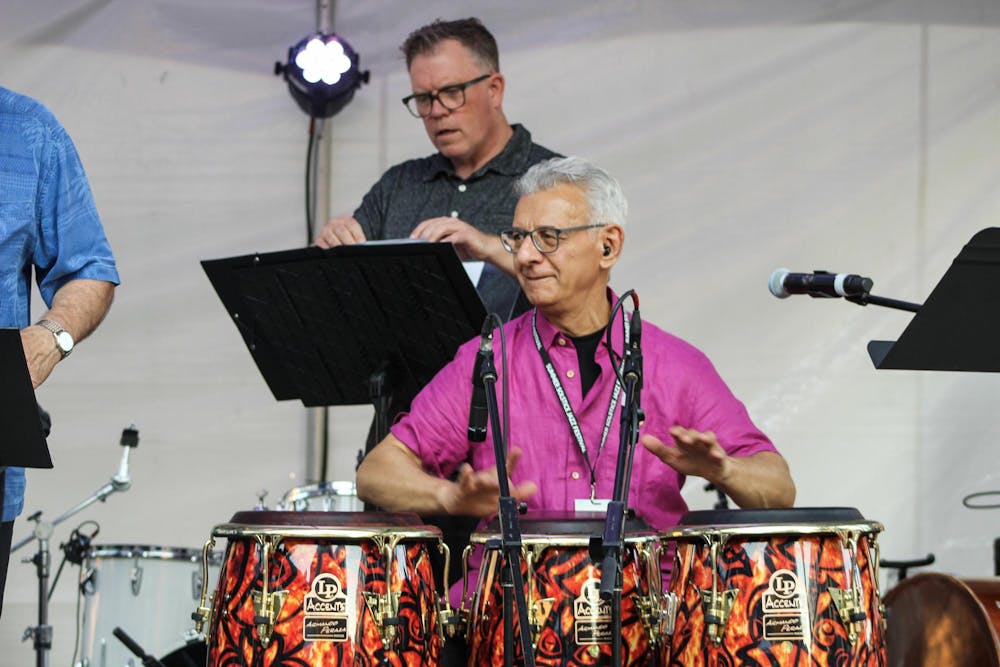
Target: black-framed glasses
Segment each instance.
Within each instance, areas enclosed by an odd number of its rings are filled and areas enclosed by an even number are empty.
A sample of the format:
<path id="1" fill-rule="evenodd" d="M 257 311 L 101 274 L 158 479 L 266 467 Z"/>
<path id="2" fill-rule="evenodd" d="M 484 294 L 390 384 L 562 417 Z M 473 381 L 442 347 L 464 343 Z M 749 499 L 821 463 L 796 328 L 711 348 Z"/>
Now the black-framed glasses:
<path id="1" fill-rule="evenodd" d="M 530 237 L 535 248 L 541 253 L 546 254 L 554 252 L 558 249 L 560 241 L 570 232 L 606 226 L 606 222 L 564 228 L 548 227 L 540 227 L 530 231 L 516 228 L 503 229 L 499 234 L 503 247 L 510 253 L 517 253 L 525 238 Z"/>
<path id="2" fill-rule="evenodd" d="M 493 74 L 487 73 L 468 81 L 444 87 L 436 92 L 420 93 L 414 93 L 402 99 L 403 103 L 414 117 L 425 118 L 430 115 L 435 99 L 439 102 L 443 108 L 449 111 L 454 111 L 463 106 L 466 101 L 465 89 L 489 78 Z"/>

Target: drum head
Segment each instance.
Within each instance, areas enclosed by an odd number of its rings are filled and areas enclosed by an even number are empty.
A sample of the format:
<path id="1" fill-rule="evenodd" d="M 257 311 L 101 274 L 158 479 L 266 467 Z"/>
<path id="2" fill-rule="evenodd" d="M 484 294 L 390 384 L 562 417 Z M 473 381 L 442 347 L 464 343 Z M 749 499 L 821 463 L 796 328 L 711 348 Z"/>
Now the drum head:
<path id="1" fill-rule="evenodd" d="M 364 528 L 391 527 L 414 527 L 421 526 L 422 522 L 416 514 L 404 513 L 361 512 L 338 512 L 304 511 L 300 512 L 288 511 L 260 511 L 253 510 L 236 512 L 230 521 L 231 524 L 244 524 L 250 526 L 264 525 L 273 526 Z"/>
<path id="2" fill-rule="evenodd" d="M 902 581 L 885 596 L 888 622 L 886 637 L 888 663 L 889 667 L 915 666 L 984 667 L 1000 665 L 1000 649 L 998 645 L 997 624 L 1000 620 L 997 603 L 1000 598 L 1000 579 L 962 581 L 953 577 L 936 573 L 921 573 Z"/>
<path id="3" fill-rule="evenodd" d="M 865 521 L 858 509 L 843 507 L 806 507 L 804 508 L 756 509 L 746 510 L 701 510 L 688 512 L 679 520 L 679 525 L 684 526 L 706 525 L 719 526 L 750 524 L 788 524 L 811 523 L 849 523 Z"/>
<path id="4" fill-rule="evenodd" d="M 579 514 L 560 512 L 533 511 L 518 517 L 518 522 L 522 535 L 599 535 L 603 534 L 605 523 L 604 515 L 595 513 L 587 514 Z M 629 534 L 651 532 L 651 529 L 642 518 L 634 518 L 626 521 L 624 527 L 624 533 Z M 499 519 L 493 519 L 482 532 L 500 534 Z"/>

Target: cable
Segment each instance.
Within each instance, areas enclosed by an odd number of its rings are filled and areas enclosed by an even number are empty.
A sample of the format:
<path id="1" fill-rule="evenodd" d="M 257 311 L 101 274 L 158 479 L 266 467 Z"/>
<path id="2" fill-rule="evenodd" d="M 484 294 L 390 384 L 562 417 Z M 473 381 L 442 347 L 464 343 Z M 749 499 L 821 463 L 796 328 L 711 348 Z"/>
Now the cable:
<path id="1" fill-rule="evenodd" d="M 993 504 L 974 504 L 972 501 L 979 498 L 990 497 L 995 496 L 1000 497 L 1000 491 L 987 491 L 983 492 L 978 492 L 967 495 L 963 498 L 962 503 L 964 506 L 970 509 L 996 509 L 1000 508 L 1000 502 Z"/>
<path id="2" fill-rule="evenodd" d="M 621 310 L 622 314 L 623 328 L 628 326 L 623 306 L 626 298 L 632 298 L 634 305 L 636 298 L 634 290 L 630 289 L 620 296 L 611 310 L 605 332 L 605 346 L 608 351 L 612 367 L 619 382 L 623 385 L 625 384 L 622 369 L 624 360 L 623 355 L 619 355 L 614 349 L 612 343 L 612 332 L 613 324 L 617 311 Z"/>
<path id="3" fill-rule="evenodd" d="M 306 244 L 312 243 L 313 237 L 313 228 L 311 198 L 311 169 L 315 123 L 316 121 L 315 117 L 310 117 L 307 145 L 307 149 L 305 167 L 305 212 L 306 230 Z"/>

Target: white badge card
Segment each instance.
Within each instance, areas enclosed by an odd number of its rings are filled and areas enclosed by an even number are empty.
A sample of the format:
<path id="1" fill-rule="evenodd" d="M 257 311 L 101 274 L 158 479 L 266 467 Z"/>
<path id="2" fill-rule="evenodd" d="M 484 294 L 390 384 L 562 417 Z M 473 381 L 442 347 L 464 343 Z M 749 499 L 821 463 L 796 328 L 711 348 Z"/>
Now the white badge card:
<path id="1" fill-rule="evenodd" d="M 610 500 L 608 499 L 577 498 L 575 501 L 575 512 L 579 513 L 594 512 L 606 512 L 607 511 Z"/>

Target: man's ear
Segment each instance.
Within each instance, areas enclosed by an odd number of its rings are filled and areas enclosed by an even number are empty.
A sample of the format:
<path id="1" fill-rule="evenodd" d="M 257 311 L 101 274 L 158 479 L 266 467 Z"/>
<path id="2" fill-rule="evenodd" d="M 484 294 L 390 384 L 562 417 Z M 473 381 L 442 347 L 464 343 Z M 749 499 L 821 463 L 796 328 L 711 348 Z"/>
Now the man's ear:
<path id="1" fill-rule="evenodd" d="M 488 88 L 493 107 L 499 109 L 502 105 L 505 88 L 505 77 L 499 72 L 491 76 L 490 80 L 488 82 Z"/>
<path id="2" fill-rule="evenodd" d="M 609 268 L 617 262 L 621 254 L 624 242 L 624 230 L 622 226 L 618 224 L 610 224 L 600 229 L 601 242 L 603 246 L 600 261 L 602 268 Z"/>

